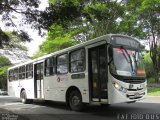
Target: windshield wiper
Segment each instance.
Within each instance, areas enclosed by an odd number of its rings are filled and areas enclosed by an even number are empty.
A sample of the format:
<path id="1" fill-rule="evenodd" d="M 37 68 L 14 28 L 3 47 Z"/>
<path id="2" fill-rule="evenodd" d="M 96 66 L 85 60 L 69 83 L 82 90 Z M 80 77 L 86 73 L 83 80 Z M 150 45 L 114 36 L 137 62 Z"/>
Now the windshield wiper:
<path id="1" fill-rule="evenodd" d="M 137 68 L 138 65 L 137 64 L 138 60 L 136 58 L 137 53 L 136 51 L 134 56 L 133 54 L 134 61 L 136 65 Z"/>
<path id="2" fill-rule="evenodd" d="M 122 52 L 123 55 L 125 57 L 126 60 L 129 64 L 131 62 L 130 59 L 128 60 L 129 57 L 127 53 L 129 52 L 125 51 L 125 54 L 123 50 L 126 50 L 124 48 L 120 49 Z M 127 54 L 127 57 L 126 54 Z M 123 49 L 123 50 L 122 50 Z M 128 57 L 128 58 L 127 58 Z"/>
<path id="3" fill-rule="evenodd" d="M 121 50 L 123 54 L 123 55 L 127 61 L 129 64 L 130 62 L 130 65 L 133 72 L 133 69 L 132 60 L 128 52 L 125 48 L 121 47 L 122 49 Z M 129 57 L 129 61 L 128 59 Z M 123 50 L 124 50 L 124 51 L 123 52 Z M 125 52 L 125 53 L 124 54 L 124 52 Z M 127 56 L 126 57 L 126 55 L 127 55 Z M 127 57 L 128 57 L 128 58 L 127 59 Z"/>

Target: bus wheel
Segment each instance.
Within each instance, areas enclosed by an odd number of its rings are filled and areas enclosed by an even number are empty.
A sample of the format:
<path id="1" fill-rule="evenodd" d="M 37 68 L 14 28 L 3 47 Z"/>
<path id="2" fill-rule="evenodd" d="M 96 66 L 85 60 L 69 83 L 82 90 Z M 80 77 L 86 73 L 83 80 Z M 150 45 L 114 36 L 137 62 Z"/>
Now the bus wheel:
<path id="1" fill-rule="evenodd" d="M 81 92 L 76 91 L 72 91 L 70 94 L 69 99 L 69 105 L 71 109 L 77 111 L 81 111 L 83 109 L 84 105 L 82 102 L 82 97 L 80 93 Z"/>
<path id="2" fill-rule="evenodd" d="M 27 96 L 25 91 L 24 89 L 21 93 L 21 100 L 23 104 L 26 104 L 27 102 Z"/>

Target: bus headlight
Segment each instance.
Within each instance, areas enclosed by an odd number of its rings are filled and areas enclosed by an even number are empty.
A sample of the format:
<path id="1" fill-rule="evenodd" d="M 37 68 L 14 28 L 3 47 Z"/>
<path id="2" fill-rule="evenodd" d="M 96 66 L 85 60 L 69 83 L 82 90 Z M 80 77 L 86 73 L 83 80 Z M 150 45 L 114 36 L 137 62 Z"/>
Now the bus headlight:
<path id="1" fill-rule="evenodd" d="M 113 84 L 115 88 L 122 92 L 126 93 L 127 91 L 128 90 L 117 83 L 115 81 Z"/>
<path id="2" fill-rule="evenodd" d="M 113 84 L 116 89 L 120 89 L 120 85 L 118 83 L 114 82 Z"/>

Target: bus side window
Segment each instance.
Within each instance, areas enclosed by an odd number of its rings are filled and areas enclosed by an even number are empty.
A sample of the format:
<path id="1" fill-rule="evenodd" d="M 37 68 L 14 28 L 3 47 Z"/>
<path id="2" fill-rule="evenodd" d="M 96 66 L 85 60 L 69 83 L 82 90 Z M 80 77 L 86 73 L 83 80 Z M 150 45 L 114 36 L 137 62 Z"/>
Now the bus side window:
<path id="1" fill-rule="evenodd" d="M 13 70 L 9 70 L 9 80 L 10 82 L 13 81 Z"/>
<path id="2" fill-rule="evenodd" d="M 64 55 L 57 56 L 57 67 L 56 68 L 57 74 L 64 74 L 68 73 L 68 54 L 62 54 Z"/>
<path id="3" fill-rule="evenodd" d="M 33 64 L 30 64 L 26 65 L 26 78 L 29 79 L 33 78 Z"/>
<path id="4" fill-rule="evenodd" d="M 49 76 L 54 74 L 55 72 L 55 66 L 54 68 L 55 64 L 54 65 L 55 61 L 54 63 L 54 57 L 50 58 L 49 58 L 45 60 L 45 76 Z"/>
<path id="5" fill-rule="evenodd" d="M 15 68 L 13 74 L 13 80 L 18 80 L 19 79 L 18 74 L 18 68 Z"/>
<path id="6" fill-rule="evenodd" d="M 79 72 L 83 72 L 85 69 L 85 49 L 80 49 L 75 51 L 74 51 L 70 53 L 70 72 L 72 73 Z"/>
<path id="7" fill-rule="evenodd" d="M 25 66 L 21 66 L 20 68 L 19 66 L 19 79 L 25 79 Z"/>

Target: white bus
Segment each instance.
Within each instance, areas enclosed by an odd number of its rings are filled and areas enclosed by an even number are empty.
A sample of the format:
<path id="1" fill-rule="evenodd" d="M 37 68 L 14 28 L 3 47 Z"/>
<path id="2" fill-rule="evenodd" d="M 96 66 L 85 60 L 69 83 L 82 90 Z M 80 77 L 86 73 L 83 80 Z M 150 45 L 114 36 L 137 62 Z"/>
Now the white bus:
<path id="1" fill-rule="evenodd" d="M 138 100 L 142 99 L 146 96 L 147 92 L 146 84 L 147 85 L 145 72 L 143 63 L 143 59 L 141 55 L 140 47 L 140 43 L 135 39 L 131 37 L 122 35 L 114 34 L 108 34 L 88 41 L 84 43 L 80 44 L 64 49 L 45 56 L 17 65 L 8 69 L 8 91 L 9 95 L 19 97 L 21 98 L 23 103 L 27 103 L 29 100 L 38 99 L 49 100 L 54 101 L 65 102 L 69 105 L 71 109 L 77 111 L 82 110 L 85 104 L 111 104 L 125 102 L 134 102 Z"/>

